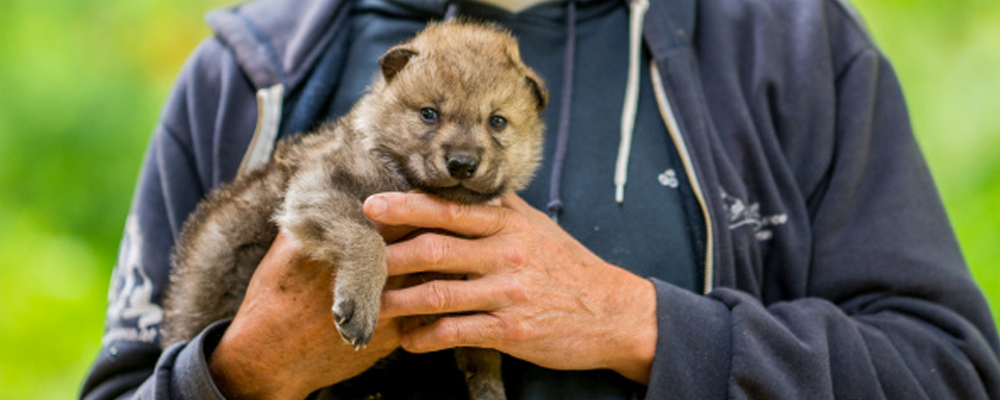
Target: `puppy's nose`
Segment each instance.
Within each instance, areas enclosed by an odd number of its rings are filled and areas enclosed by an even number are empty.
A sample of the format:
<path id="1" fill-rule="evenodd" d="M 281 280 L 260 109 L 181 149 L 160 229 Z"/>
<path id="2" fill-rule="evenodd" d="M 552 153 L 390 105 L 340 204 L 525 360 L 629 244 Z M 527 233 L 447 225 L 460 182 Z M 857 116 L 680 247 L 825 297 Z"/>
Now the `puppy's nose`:
<path id="1" fill-rule="evenodd" d="M 449 173 L 454 179 L 462 180 L 471 178 L 476 172 L 478 165 L 478 159 L 468 155 L 456 155 L 448 157 L 446 162 Z"/>

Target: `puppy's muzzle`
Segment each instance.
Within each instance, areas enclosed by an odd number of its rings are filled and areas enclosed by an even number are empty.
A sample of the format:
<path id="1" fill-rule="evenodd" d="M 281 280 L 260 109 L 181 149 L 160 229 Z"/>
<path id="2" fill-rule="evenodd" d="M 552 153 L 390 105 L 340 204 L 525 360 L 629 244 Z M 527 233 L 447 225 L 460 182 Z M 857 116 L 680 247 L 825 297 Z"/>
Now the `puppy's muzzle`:
<path id="1" fill-rule="evenodd" d="M 455 155 L 450 155 L 446 157 L 446 167 L 451 177 L 458 180 L 466 180 L 472 178 L 475 174 L 479 166 L 479 162 L 478 157 L 466 154 L 457 154 Z"/>

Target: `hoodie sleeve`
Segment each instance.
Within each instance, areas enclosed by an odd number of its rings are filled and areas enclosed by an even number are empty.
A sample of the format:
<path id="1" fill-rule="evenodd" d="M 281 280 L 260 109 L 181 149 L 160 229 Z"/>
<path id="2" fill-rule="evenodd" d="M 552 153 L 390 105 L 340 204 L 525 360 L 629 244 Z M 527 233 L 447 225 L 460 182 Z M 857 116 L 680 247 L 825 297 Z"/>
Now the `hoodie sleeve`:
<path id="1" fill-rule="evenodd" d="M 811 244 L 805 296 L 766 304 L 750 293 L 729 288 L 717 288 L 704 297 L 655 280 L 658 304 L 659 336 L 647 399 L 1000 399 L 1000 369 L 996 329 L 988 307 L 966 267 L 929 172 L 912 133 L 901 89 L 890 65 L 877 50 L 869 46 L 850 55 L 849 60 L 835 75 L 832 157 L 824 175 L 821 192 L 809 199 Z M 832 150 L 814 149 L 816 158 Z"/>
<path id="2" fill-rule="evenodd" d="M 164 315 L 160 303 L 169 275 L 169 253 L 186 217 L 209 189 L 233 174 L 252 131 L 256 110 L 252 86 L 241 73 L 232 56 L 216 39 L 210 39 L 201 45 L 184 67 L 167 102 L 150 144 L 143 164 L 111 282 L 102 348 L 82 388 L 81 399 L 145 398 L 152 399 L 222 398 L 213 385 L 205 359 L 225 329 L 226 323 L 213 325 L 189 343 L 176 345 L 164 351 L 160 350 L 158 329 Z M 222 137 L 217 132 L 238 132 L 238 137 Z"/>

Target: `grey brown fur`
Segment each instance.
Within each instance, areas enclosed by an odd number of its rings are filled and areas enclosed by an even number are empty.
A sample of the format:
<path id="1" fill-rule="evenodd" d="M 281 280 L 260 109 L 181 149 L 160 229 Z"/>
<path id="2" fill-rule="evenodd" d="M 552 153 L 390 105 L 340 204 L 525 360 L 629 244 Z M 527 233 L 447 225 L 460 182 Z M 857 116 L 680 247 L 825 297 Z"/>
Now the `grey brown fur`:
<path id="1" fill-rule="evenodd" d="M 173 269 L 164 302 L 165 310 L 161 343 L 165 347 L 178 341 L 188 340 L 214 321 L 234 316 L 241 303 L 252 274 L 281 228 L 296 239 L 309 257 L 336 265 L 333 316 L 343 340 L 356 347 L 366 345 L 375 329 L 386 275 L 385 243 L 372 223 L 362 213 L 365 198 L 379 192 L 417 189 L 460 203 L 481 203 L 526 186 L 539 165 L 543 128 L 540 116 L 548 97 L 540 78 L 521 61 L 515 40 L 500 28 L 461 21 L 431 25 L 412 40 L 391 48 L 380 60 L 381 73 L 349 114 L 311 134 L 279 143 L 272 161 L 262 168 L 246 174 L 209 195 L 186 222 L 173 255 Z M 499 353 L 491 350 L 457 349 L 456 358 L 467 378 L 472 399 L 504 399 Z"/>

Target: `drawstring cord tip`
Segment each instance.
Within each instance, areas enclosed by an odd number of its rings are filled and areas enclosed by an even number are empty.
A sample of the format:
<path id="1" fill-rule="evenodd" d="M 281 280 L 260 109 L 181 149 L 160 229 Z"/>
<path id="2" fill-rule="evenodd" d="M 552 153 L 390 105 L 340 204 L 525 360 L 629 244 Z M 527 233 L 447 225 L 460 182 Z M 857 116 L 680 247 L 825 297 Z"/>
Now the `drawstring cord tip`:
<path id="1" fill-rule="evenodd" d="M 629 159 L 632 143 L 639 98 L 639 80 L 643 26 L 645 14 L 649 6 L 648 0 L 630 0 L 629 5 L 630 13 L 629 42 L 629 64 L 626 89 L 621 118 L 621 136 L 615 172 L 616 202 L 620 205 L 624 203 L 624 187 L 627 180 Z"/>

